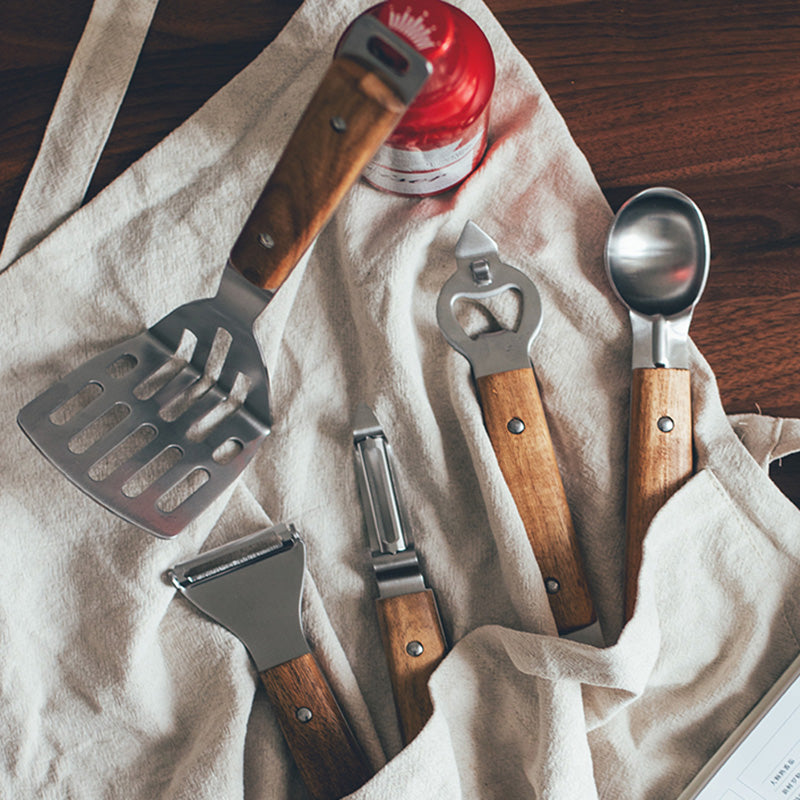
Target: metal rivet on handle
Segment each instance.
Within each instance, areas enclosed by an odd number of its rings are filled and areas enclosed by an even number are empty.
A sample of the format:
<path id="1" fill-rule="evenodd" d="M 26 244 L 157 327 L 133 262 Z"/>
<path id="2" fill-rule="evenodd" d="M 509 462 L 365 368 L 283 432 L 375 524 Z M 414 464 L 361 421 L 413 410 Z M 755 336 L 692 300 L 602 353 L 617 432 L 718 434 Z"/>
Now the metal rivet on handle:
<path id="1" fill-rule="evenodd" d="M 521 434 L 525 429 L 525 423 L 520 419 L 514 416 L 507 424 L 507 429 L 513 434 Z"/>
<path id="2" fill-rule="evenodd" d="M 335 116 L 331 118 L 330 123 L 334 131 L 338 133 L 344 133 L 347 129 L 347 124 L 345 120 L 340 116 Z"/>
<path id="3" fill-rule="evenodd" d="M 418 641 L 412 641 L 407 644 L 406 648 L 406 652 L 413 657 L 418 657 L 423 653 L 424 649 L 422 644 Z"/>
<path id="4" fill-rule="evenodd" d="M 550 577 L 545 579 L 545 587 L 547 594 L 553 595 L 557 593 L 560 589 L 560 584 L 558 580 L 554 578 Z"/>
<path id="5" fill-rule="evenodd" d="M 307 723 L 312 719 L 313 715 L 312 711 L 306 707 L 301 707 L 296 710 L 295 715 L 298 721 L 302 723 Z"/>
<path id="6" fill-rule="evenodd" d="M 275 242 L 272 236 L 267 233 L 260 233 L 258 236 L 258 243 L 266 249 L 270 249 L 274 247 Z"/>
<path id="7" fill-rule="evenodd" d="M 658 429 L 662 432 L 667 433 L 673 430 L 674 426 L 674 421 L 668 416 L 663 416 L 657 420 L 657 425 Z"/>

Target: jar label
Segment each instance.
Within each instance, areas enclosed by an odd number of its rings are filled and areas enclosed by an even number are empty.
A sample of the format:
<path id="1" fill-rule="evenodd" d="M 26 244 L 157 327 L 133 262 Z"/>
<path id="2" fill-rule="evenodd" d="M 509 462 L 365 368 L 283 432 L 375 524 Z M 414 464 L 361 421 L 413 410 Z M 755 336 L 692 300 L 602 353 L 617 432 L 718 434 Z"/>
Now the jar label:
<path id="1" fill-rule="evenodd" d="M 443 147 L 425 150 L 407 150 L 384 144 L 364 170 L 364 177 L 376 187 L 399 194 L 420 195 L 443 191 L 461 181 L 470 173 L 483 151 L 485 131 L 481 131 L 467 142 L 454 142 Z"/>

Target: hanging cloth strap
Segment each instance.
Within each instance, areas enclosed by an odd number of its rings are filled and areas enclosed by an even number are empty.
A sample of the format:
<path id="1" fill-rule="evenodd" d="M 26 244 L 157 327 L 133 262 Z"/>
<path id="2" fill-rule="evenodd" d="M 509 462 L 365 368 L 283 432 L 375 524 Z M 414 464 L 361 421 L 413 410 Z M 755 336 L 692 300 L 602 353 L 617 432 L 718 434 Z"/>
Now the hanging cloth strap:
<path id="1" fill-rule="evenodd" d="M 85 28 L 72 59 L 49 121 L 37 156 L 14 212 L 0 257 L 0 272 L 33 247 L 80 207 L 123 100 L 159 0 L 95 0 Z"/>

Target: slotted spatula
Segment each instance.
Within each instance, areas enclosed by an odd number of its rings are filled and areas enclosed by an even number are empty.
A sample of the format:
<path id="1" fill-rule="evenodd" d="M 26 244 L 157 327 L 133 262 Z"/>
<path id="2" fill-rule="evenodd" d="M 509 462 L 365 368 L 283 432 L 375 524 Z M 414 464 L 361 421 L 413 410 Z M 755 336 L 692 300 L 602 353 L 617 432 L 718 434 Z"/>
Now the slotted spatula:
<path id="1" fill-rule="evenodd" d="M 159 537 L 173 537 L 195 518 L 240 474 L 270 430 L 271 420 L 267 372 L 251 327 L 330 217 L 337 204 L 399 120 L 430 72 L 428 61 L 371 16 L 362 16 L 350 27 L 232 249 L 216 296 L 183 305 L 146 331 L 89 360 L 21 409 L 17 422 L 36 447 L 78 487 L 117 515 Z"/>

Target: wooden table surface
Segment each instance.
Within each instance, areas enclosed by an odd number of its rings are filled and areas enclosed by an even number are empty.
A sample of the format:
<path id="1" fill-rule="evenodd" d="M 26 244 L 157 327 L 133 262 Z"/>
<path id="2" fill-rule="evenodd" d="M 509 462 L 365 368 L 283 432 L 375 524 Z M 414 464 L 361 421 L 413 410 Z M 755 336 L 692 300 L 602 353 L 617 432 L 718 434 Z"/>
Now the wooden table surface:
<path id="1" fill-rule="evenodd" d="M 795 0 L 649 0 L 488 0 L 488 5 L 533 66 L 593 168 L 598 181 L 614 210 L 640 188 L 669 184 L 694 198 L 708 221 L 712 247 L 711 274 L 692 323 L 691 335 L 716 372 L 726 410 L 800 417 L 800 354 L 797 347 L 800 255 L 800 4 Z M 185 119 L 273 39 L 300 3 L 296 0 L 161 0 L 125 101 L 89 191 L 90 198 Z M 4 236 L 73 51 L 89 13 L 91 0 L 4 0 L 0 7 L 0 235 Z M 800 502 L 800 457 L 791 456 L 772 469 L 773 479 L 796 502 Z"/>

